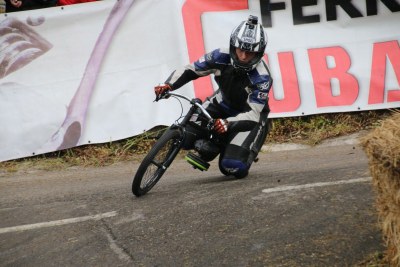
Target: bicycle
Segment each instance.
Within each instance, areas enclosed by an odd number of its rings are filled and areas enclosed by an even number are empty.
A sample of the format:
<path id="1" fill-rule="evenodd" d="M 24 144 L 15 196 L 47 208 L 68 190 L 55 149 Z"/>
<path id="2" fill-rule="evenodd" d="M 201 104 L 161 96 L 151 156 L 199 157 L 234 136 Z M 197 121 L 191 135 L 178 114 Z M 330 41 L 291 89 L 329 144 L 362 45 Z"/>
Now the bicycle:
<path id="1" fill-rule="evenodd" d="M 157 102 L 162 99 L 173 97 L 183 99 L 187 101 L 191 104 L 189 110 L 180 122 L 179 121 L 182 116 L 166 130 L 156 142 L 142 161 L 134 177 L 132 184 L 132 191 L 135 196 L 139 197 L 144 195 L 154 187 L 171 164 L 179 152 L 182 148 L 187 133 L 186 128 L 192 116 L 198 112 L 206 122 L 205 132 L 207 133 L 208 140 L 219 146 L 223 146 L 218 134 L 213 133 L 214 120 L 202 105 L 202 101 L 198 98 L 190 99 L 184 95 L 168 92 L 160 96 L 157 96 L 155 100 Z M 250 162 L 256 162 L 258 153 L 268 133 L 270 127 L 270 123 L 263 122 L 260 127 L 264 129 L 256 140 L 251 150 Z M 206 166 L 198 164 L 193 155 L 189 153 L 186 159 L 193 167 L 204 171 L 210 165 Z M 223 169 L 221 165 L 221 161 L 222 155 L 220 155 L 219 162 L 219 169 L 225 176 L 231 175 Z"/>

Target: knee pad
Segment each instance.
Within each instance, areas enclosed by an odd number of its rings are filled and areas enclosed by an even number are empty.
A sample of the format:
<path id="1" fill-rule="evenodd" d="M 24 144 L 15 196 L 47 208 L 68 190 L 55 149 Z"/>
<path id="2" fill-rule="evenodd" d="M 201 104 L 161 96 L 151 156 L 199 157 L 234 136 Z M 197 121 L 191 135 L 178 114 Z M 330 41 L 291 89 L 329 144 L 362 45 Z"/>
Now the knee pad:
<path id="1" fill-rule="evenodd" d="M 243 162 L 239 160 L 232 159 L 228 159 L 224 158 L 221 162 L 221 167 L 228 173 L 238 178 L 242 178 L 246 176 L 247 176 L 248 172 L 249 166 L 246 162 Z"/>

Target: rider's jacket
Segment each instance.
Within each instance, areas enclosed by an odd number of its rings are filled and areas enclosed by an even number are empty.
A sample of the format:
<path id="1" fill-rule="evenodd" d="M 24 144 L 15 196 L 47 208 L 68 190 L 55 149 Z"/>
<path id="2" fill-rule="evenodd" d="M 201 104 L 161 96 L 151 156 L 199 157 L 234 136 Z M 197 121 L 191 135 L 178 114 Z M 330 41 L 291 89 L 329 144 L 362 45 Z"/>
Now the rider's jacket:
<path id="1" fill-rule="evenodd" d="M 214 74 L 214 79 L 220 88 L 207 100 L 223 109 L 224 113 L 228 115 L 227 119 L 230 125 L 235 125 L 235 128 L 248 128 L 260 121 L 260 113 L 263 111 L 269 111 L 268 104 L 268 94 L 272 84 L 272 79 L 266 63 L 262 59 L 255 68 L 247 72 L 233 67 L 231 61 L 228 49 L 217 49 L 200 58 L 192 64 L 187 65 L 183 68 L 179 70 L 175 70 L 165 82 L 171 86 L 173 90 L 177 89 L 190 81 L 210 74 Z"/>

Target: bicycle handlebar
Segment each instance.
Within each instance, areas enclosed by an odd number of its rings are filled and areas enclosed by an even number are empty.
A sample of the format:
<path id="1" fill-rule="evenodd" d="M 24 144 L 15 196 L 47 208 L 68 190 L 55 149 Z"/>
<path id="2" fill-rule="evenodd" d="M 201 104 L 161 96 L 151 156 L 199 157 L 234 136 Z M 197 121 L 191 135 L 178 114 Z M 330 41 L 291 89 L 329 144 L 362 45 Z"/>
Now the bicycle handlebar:
<path id="1" fill-rule="evenodd" d="M 158 102 L 159 100 L 169 98 L 167 97 L 172 96 L 184 99 L 193 105 L 194 105 L 199 108 L 204 115 L 211 121 L 212 120 L 214 120 L 211 116 L 201 104 L 202 104 L 202 102 L 201 100 L 196 98 L 192 99 L 180 94 L 169 92 L 167 92 L 159 96 L 156 96 L 156 97 L 155 101 Z"/>

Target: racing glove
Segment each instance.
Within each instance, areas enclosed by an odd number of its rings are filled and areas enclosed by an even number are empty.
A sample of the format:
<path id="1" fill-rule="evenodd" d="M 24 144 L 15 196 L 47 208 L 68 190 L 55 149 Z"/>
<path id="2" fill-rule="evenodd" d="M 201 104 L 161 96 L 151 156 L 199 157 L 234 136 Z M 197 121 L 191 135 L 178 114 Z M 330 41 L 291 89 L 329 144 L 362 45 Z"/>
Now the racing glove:
<path id="1" fill-rule="evenodd" d="M 223 134 L 227 132 L 228 130 L 228 121 L 224 119 L 216 119 L 214 123 L 214 130 L 219 134 Z"/>
<path id="2" fill-rule="evenodd" d="M 168 92 L 172 90 L 171 86 L 168 84 L 160 84 L 156 86 L 155 86 L 154 90 L 157 97 L 159 97 Z"/>

